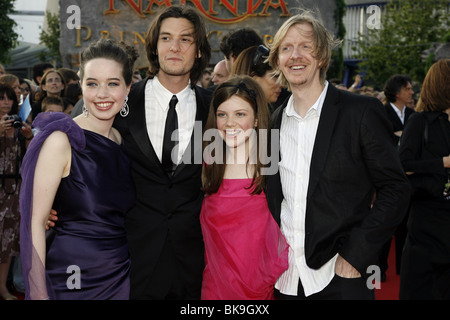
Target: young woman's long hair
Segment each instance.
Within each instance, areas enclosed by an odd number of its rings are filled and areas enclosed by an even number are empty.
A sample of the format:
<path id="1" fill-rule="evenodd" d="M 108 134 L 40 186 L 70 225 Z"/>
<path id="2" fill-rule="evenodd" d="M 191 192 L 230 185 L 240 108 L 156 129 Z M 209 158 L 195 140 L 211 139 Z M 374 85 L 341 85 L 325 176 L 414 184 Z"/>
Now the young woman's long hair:
<path id="1" fill-rule="evenodd" d="M 432 65 L 427 74 L 422 85 L 422 88 L 416 111 L 444 111 L 450 107 L 450 59 L 442 59 Z"/>
<path id="2" fill-rule="evenodd" d="M 259 48 L 259 46 L 252 46 L 242 51 L 236 59 L 232 67 L 231 76 L 238 75 L 247 75 L 252 76 L 264 77 L 267 71 L 272 71 L 272 68 L 265 60 L 267 57 L 261 55 L 259 58 L 257 57 Z M 267 49 L 267 56 L 269 51 L 268 49 Z M 258 58 L 255 62 L 255 57 Z"/>
<path id="3" fill-rule="evenodd" d="M 261 162 L 261 155 L 267 155 L 267 140 L 261 138 L 261 133 L 263 129 L 268 136 L 270 113 L 265 95 L 259 84 L 249 76 L 235 76 L 224 82 L 217 87 L 212 98 L 208 119 L 205 128 L 205 132 L 210 129 L 217 129 L 217 120 L 216 115 L 218 107 L 224 102 L 236 95 L 249 103 L 253 108 L 257 122 L 256 134 L 257 150 L 251 150 L 256 153 L 256 161 L 254 171 L 252 185 L 248 188 L 253 188 L 251 194 L 259 194 L 264 189 L 265 181 L 264 176 L 260 174 L 262 168 L 266 165 Z M 205 164 L 203 168 L 203 189 L 208 195 L 217 192 L 222 182 L 224 176 L 226 165 L 226 144 L 221 138 L 220 141 L 208 141 L 204 142 L 204 150 L 213 145 L 216 150 L 219 148 L 218 152 L 213 155 L 217 161 L 208 164 L 209 159 L 205 159 Z"/>

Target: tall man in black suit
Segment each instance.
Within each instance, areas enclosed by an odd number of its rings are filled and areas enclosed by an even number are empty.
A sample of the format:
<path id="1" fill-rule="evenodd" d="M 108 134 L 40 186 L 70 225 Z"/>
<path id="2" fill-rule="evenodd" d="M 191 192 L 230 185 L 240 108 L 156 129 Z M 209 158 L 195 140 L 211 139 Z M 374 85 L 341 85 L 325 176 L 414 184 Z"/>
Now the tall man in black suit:
<path id="1" fill-rule="evenodd" d="M 279 29 L 272 44 L 269 60 L 279 75 L 282 84 L 287 85 L 292 95 L 273 115 L 273 128 L 280 130 L 280 158 L 278 174 L 267 177 L 267 195 L 269 206 L 275 219 L 279 224 L 290 246 L 289 267 L 276 283 L 276 292 L 281 298 L 306 299 L 374 299 L 374 293 L 367 281 L 376 269 L 369 266 L 377 264 L 379 251 L 384 243 L 388 240 L 403 217 L 410 196 L 409 185 L 401 166 L 392 140 L 390 126 L 382 105 L 377 99 L 356 95 L 335 88 L 325 80 L 332 49 L 337 44 L 321 23 L 311 13 L 305 12 L 288 19 Z M 377 196 L 372 206 L 372 201 L 375 191 Z"/>
<path id="2" fill-rule="evenodd" d="M 409 118 L 415 111 L 406 105 L 413 99 L 414 92 L 412 88 L 412 81 L 410 77 L 405 75 L 396 74 L 390 77 L 386 82 L 384 88 L 384 92 L 387 102 L 385 105 L 387 115 L 392 125 L 393 136 L 395 145 L 398 146 L 399 141 L 403 131 L 404 126 Z M 395 245 L 396 267 L 396 273 L 400 274 L 402 252 L 405 243 L 407 231 L 407 214 L 402 222 L 397 228 L 395 232 Z M 386 271 L 388 268 L 388 257 L 392 241 L 389 239 L 387 243 L 384 245 L 380 254 L 380 260 L 379 264 L 381 269 L 381 273 L 382 281 L 386 279 Z"/>
<path id="3" fill-rule="evenodd" d="M 204 248 L 199 218 L 203 196 L 201 189 L 201 166 L 202 127 L 209 109 L 210 93 L 202 88 L 195 86 L 210 58 L 210 50 L 203 21 L 195 10 L 187 6 L 170 6 L 152 21 L 146 41 L 146 48 L 152 76 L 143 80 L 132 87 L 128 100 L 129 116 L 116 118 L 115 127 L 121 132 L 126 150 L 132 161 L 132 172 L 137 193 L 137 203 L 127 216 L 126 225 L 132 264 L 131 269 L 131 299 L 199 299 L 201 292 L 201 282 L 204 265 Z M 173 95 L 178 98 L 175 106 L 179 138 L 177 151 L 170 155 L 174 165 L 164 166 L 165 148 L 168 143 L 163 137 Z"/>

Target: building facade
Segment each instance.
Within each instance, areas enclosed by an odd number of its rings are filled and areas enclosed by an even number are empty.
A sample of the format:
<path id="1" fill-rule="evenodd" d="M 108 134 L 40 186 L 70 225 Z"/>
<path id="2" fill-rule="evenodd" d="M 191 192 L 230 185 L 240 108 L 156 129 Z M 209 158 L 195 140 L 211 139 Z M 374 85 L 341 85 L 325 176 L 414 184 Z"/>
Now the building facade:
<path id="1" fill-rule="evenodd" d="M 361 35 L 367 35 L 369 29 L 377 29 L 381 28 L 381 17 L 385 11 L 387 1 L 359 0 L 345 0 L 346 5 L 346 9 L 343 21 L 346 31 L 346 35 L 344 39 L 343 46 L 344 64 L 345 70 L 343 76 L 342 82 L 348 86 L 352 84 L 353 78 L 358 70 L 358 64 L 361 60 L 358 54 L 359 50 L 358 41 Z"/>
<path id="2" fill-rule="evenodd" d="M 143 69 L 147 67 L 147 62 L 144 46 L 146 33 L 151 21 L 161 9 L 171 5 L 184 4 L 195 7 L 205 19 L 207 27 L 209 41 L 213 51 L 210 63 L 212 65 L 224 58 L 218 47 L 222 38 L 229 31 L 240 28 L 254 28 L 266 42 L 270 43 L 274 34 L 284 21 L 298 12 L 299 8 L 317 9 L 328 30 L 335 32 L 335 17 L 336 0 L 188 0 L 150 0 L 146 1 L 138 0 L 60 0 L 60 49 L 65 67 L 77 68 L 79 51 L 101 37 L 122 40 L 136 47 L 140 56 L 135 66 Z"/>

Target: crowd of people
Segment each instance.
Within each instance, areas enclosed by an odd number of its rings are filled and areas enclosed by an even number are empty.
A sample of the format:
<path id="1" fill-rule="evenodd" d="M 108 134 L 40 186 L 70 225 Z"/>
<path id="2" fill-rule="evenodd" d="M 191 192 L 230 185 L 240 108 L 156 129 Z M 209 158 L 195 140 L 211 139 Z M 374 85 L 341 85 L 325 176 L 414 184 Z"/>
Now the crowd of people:
<path id="1" fill-rule="evenodd" d="M 225 34 L 219 47 L 225 58 L 210 68 L 211 51 L 203 18 L 193 7 L 174 5 L 163 10 L 151 23 L 145 40 L 149 69 L 144 79 L 134 65 L 138 55 L 132 46 L 110 40 L 99 39 L 81 52 L 79 70 L 57 69 L 45 62 L 34 67 L 32 80 L 20 79 L 0 68 L 0 202 L 0 299 L 15 300 L 12 289 L 25 292 L 25 299 L 42 300 L 177 300 L 192 299 L 215 300 L 268 300 L 375 299 L 374 288 L 367 284 L 372 265 L 380 267 L 383 282 L 393 237 L 396 242 L 396 272 L 401 275 L 400 299 L 450 299 L 450 290 L 450 150 L 450 59 L 443 59 L 433 64 L 424 80 L 416 107 L 411 77 L 394 74 L 380 91 L 362 85 L 359 74 L 350 88 L 326 77 L 333 49 L 340 45 L 312 12 L 305 11 L 287 19 L 277 31 L 271 44 L 265 44 L 255 30 L 244 28 Z M 268 171 L 268 154 L 276 155 L 275 172 Z M 14 117 L 28 104 L 30 109 L 25 119 Z"/>

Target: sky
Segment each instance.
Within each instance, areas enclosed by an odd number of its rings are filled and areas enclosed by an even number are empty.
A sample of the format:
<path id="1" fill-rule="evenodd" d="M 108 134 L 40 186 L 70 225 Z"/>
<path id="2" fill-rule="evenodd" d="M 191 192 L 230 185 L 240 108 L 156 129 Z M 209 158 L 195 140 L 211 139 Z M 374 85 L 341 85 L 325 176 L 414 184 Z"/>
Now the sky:
<path id="1" fill-rule="evenodd" d="M 10 15 L 11 19 L 13 19 L 17 24 L 15 31 L 19 34 L 18 40 L 35 44 L 39 44 L 39 37 L 44 20 L 44 15 Z M 22 11 L 45 12 L 47 0 L 16 0 L 14 7 L 15 11 Z"/>

